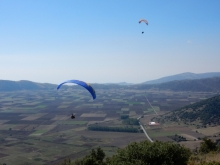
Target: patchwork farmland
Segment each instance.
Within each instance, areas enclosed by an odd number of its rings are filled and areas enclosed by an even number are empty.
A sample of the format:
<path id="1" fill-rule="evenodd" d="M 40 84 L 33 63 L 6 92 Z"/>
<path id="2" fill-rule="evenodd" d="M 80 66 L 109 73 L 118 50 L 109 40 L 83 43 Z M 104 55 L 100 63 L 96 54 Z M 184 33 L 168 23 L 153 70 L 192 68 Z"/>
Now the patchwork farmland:
<path id="1" fill-rule="evenodd" d="M 136 141 L 146 140 L 145 134 L 141 133 L 114 132 L 94 131 L 90 131 L 87 129 L 89 125 L 110 126 L 125 126 L 120 119 L 121 115 L 128 115 L 132 118 L 136 118 L 142 116 L 141 121 L 145 126 L 151 137 L 156 140 L 173 141 L 172 137 L 176 134 L 186 137 L 189 141 L 205 135 L 204 130 L 198 135 L 190 128 L 174 126 L 164 128 L 147 126 L 147 124 L 153 116 L 161 114 L 204 99 L 212 97 L 216 93 L 194 92 L 151 91 L 129 90 L 96 90 L 97 95 L 97 99 L 93 100 L 89 93 L 83 89 L 69 89 L 57 91 L 25 91 L 0 93 L 0 140 L 1 144 L 0 149 L 0 163 L 15 164 L 36 164 L 55 164 L 65 157 L 78 158 L 83 156 L 91 150 L 89 149 L 100 146 L 111 156 L 119 147 L 123 147 L 131 142 Z M 70 117 L 72 113 L 77 117 L 73 120 Z"/>

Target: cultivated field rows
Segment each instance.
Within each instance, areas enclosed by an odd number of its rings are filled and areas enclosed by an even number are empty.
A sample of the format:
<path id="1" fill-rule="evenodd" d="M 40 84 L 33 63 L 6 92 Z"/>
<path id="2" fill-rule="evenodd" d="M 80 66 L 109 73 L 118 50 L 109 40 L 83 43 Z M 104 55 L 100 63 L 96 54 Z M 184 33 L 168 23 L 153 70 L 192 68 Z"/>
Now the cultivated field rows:
<path id="1" fill-rule="evenodd" d="M 192 141 L 196 138 L 204 136 L 206 131 L 201 130 L 201 133 L 197 133 L 192 129 L 184 126 L 172 125 L 162 127 L 161 124 L 157 127 L 148 126 L 148 123 L 155 114 L 155 110 L 159 115 L 183 106 L 194 103 L 206 98 L 212 97 L 216 93 L 192 92 L 153 91 L 127 90 L 97 90 L 97 99 L 93 100 L 89 93 L 83 89 L 82 90 L 74 89 L 69 90 L 51 91 L 29 91 L 7 92 L 0 94 L 0 140 L 1 144 L 0 149 L 0 163 L 15 164 L 21 163 L 22 164 L 29 163 L 36 164 L 52 164 L 57 162 L 67 156 L 74 158 L 83 156 L 90 151 L 90 149 L 98 146 L 102 146 L 108 155 L 112 155 L 116 151 L 118 147 L 125 147 L 129 142 L 146 140 L 145 134 L 140 133 L 107 132 L 91 131 L 87 130 L 88 125 L 112 126 L 119 127 L 124 126 L 120 118 L 121 115 L 128 115 L 134 118 L 142 116 L 141 121 L 145 126 L 148 133 L 154 140 L 171 141 L 175 141 L 171 137 L 177 134 L 186 137 L 188 141 Z M 77 117 L 73 120 L 70 117 L 72 113 Z M 152 108 L 148 103 L 147 98 L 151 104 Z"/>

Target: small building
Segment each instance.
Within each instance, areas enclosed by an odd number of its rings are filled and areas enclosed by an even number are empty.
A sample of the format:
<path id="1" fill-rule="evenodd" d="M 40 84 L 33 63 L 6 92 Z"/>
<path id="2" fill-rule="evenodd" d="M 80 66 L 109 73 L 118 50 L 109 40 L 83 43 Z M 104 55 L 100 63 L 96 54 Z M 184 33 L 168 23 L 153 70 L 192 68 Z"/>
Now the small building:
<path id="1" fill-rule="evenodd" d="M 148 126 L 149 125 L 152 125 L 150 126 L 155 125 L 159 125 L 159 123 L 153 122 L 149 122 Z"/>

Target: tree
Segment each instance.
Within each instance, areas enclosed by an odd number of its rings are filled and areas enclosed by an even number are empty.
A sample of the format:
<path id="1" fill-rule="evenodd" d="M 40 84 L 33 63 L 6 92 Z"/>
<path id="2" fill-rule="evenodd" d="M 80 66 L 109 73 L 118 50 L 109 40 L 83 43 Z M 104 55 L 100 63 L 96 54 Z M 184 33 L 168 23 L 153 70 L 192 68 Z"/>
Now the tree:
<path id="1" fill-rule="evenodd" d="M 92 149 L 89 155 L 85 156 L 82 160 L 77 160 L 71 163 L 70 160 L 65 160 L 62 165 L 187 165 L 187 160 L 188 162 L 190 155 L 191 157 L 191 151 L 183 146 L 176 144 L 168 142 L 159 142 L 157 141 L 153 143 L 151 143 L 147 141 L 143 141 L 138 143 L 134 142 L 130 144 L 126 147 L 122 149 L 118 149 L 117 153 L 111 157 L 109 157 L 105 159 L 105 154 L 103 150 L 99 147 L 96 149 Z"/>
<path id="2" fill-rule="evenodd" d="M 97 149 L 92 149 L 89 155 L 85 156 L 82 160 L 77 160 L 72 163 L 73 164 L 68 164 L 69 165 L 106 165 L 104 161 L 105 155 L 104 151 L 99 147 L 95 148 Z M 66 164 L 62 164 L 62 165 L 66 165 Z"/>
<path id="3" fill-rule="evenodd" d="M 202 153 L 207 153 L 211 151 L 217 151 L 218 148 L 214 141 L 212 141 L 212 140 L 207 138 L 203 138 L 203 142 L 201 142 L 199 152 Z"/>
<path id="4" fill-rule="evenodd" d="M 125 119 L 129 118 L 129 115 L 121 115 L 121 119 Z"/>

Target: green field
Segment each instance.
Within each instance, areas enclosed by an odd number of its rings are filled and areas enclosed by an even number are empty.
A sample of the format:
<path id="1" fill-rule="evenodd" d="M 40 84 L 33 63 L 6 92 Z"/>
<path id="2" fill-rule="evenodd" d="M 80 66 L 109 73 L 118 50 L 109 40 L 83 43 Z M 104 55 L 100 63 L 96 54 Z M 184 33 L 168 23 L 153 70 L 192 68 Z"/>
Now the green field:
<path id="1" fill-rule="evenodd" d="M 159 131 L 149 130 L 148 131 L 149 136 L 153 138 L 157 137 L 170 136 L 177 134 L 179 134 L 179 132 L 169 131 L 166 132 L 162 130 Z"/>

